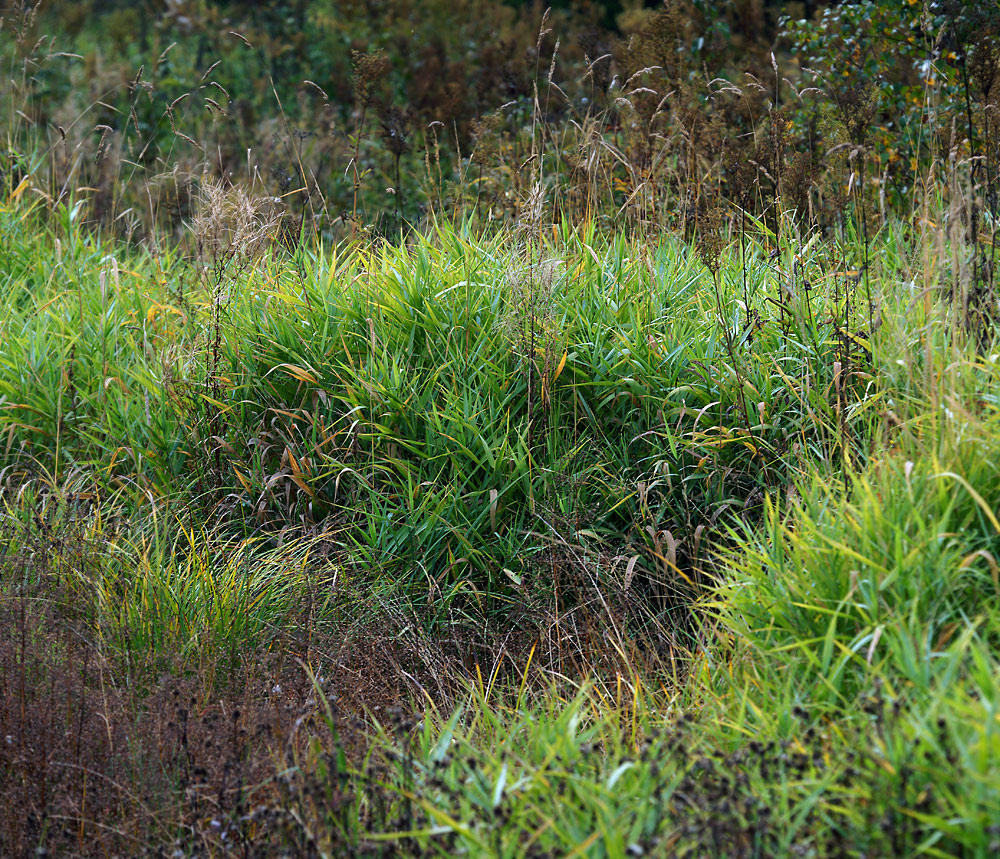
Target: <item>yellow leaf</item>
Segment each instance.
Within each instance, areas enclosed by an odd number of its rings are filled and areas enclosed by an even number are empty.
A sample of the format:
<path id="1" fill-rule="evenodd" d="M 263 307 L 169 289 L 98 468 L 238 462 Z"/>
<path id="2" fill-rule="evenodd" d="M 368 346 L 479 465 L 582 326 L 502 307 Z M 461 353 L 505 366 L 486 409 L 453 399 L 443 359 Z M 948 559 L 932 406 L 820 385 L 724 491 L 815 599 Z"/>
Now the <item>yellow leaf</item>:
<path id="1" fill-rule="evenodd" d="M 318 380 L 312 373 L 305 369 L 291 364 L 286 364 L 277 365 L 282 367 L 293 377 L 302 382 L 316 384 Z"/>
<path id="2" fill-rule="evenodd" d="M 564 368 L 567 361 L 568 352 L 564 352 L 564 353 L 558 365 L 553 377 L 553 382 L 555 382 L 559 377 Z"/>
<path id="3" fill-rule="evenodd" d="M 886 760 L 882 758 L 875 758 L 879 764 L 888 774 L 892 775 L 896 775 L 896 770 L 891 763 Z"/>
<path id="4" fill-rule="evenodd" d="M 234 472 L 245 490 L 250 491 L 250 486 L 249 482 L 234 464 L 232 466 Z"/>
<path id="5" fill-rule="evenodd" d="M 24 177 L 11 195 L 11 202 L 15 202 L 30 185 L 30 181 L 28 177 Z"/>

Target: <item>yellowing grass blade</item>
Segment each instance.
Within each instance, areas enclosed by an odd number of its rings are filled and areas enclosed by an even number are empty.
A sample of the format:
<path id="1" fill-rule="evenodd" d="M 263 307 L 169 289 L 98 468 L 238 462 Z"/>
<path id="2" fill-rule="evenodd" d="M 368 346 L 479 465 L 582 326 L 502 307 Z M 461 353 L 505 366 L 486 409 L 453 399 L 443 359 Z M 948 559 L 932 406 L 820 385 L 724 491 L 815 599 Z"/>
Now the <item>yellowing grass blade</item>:
<path id="1" fill-rule="evenodd" d="M 553 376 L 553 383 L 558 379 L 566 364 L 568 356 L 568 351 L 564 351 L 564 353 L 559 363 Z"/>
<path id="2" fill-rule="evenodd" d="M 318 380 L 314 374 L 304 368 L 292 364 L 284 363 L 277 366 L 287 371 L 291 376 L 299 381 L 317 385 Z"/>
<path id="3" fill-rule="evenodd" d="M 30 180 L 28 177 L 24 177 L 18 185 L 11 195 L 11 202 L 16 202 L 19 197 L 25 192 L 30 185 Z"/>

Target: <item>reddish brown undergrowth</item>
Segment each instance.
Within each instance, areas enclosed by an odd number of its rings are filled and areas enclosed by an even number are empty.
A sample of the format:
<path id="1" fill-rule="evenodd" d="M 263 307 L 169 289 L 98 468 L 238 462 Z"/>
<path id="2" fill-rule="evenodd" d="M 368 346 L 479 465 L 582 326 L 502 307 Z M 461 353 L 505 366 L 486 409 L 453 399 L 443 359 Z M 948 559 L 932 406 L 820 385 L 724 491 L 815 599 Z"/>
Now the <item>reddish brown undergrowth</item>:
<path id="1" fill-rule="evenodd" d="M 308 645 L 281 638 L 235 656 L 156 654 L 155 660 L 106 646 L 86 607 L 61 578 L 67 563 L 87 564 L 86 544 L 67 541 L 40 543 L 2 558 L 4 588 L 0 593 L 0 855 L 120 856 L 162 851 L 163 855 L 254 855 L 254 844 L 263 833 L 262 813 L 295 802 L 295 785 L 282 776 L 310 755 L 339 752 L 355 765 L 363 763 L 367 745 L 367 716 L 409 708 L 421 675 L 416 665 L 403 672 L 392 639 L 343 630 L 312 634 Z"/>

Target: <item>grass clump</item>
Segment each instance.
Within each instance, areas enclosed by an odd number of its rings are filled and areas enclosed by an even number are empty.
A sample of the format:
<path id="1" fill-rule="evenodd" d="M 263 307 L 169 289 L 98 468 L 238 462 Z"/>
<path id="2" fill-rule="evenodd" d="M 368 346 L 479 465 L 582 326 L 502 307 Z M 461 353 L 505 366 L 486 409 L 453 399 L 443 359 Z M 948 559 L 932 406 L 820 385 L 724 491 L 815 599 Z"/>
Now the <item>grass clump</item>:
<path id="1" fill-rule="evenodd" d="M 251 788 L 228 783 L 215 829 L 193 820 L 183 831 L 221 855 L 235 832 L 255 849 L 360 850 L 416 855 L 461 849 L 480 855 L 699 855 L 989 854 L 997 799 L 993 784 L 997 569 L 995 363 L 939 300 L 913 299 L 919 261 L 891 226 L 870 245 L 882 326 L 864 339 L 844 337 L 848 293 L 837 245 L 791 243 L 765 255 L 766 234 L 744 234 L 742 253 L 723 243 L 709 270 L 696 249 L 671 239 L 652 247 L 565 229 L 533 253 L 450 228 L 405 246 L 256 252 L 218 278 L 200 259 L 132 251 L 120 258 L 72 222 L 36 229 L 23 202 L 6 209 L 16 267 L 4 284 L 6 342 L 2 384 L 9 560 L 33 555 L 36 572 L 5 575 L 7 604 L 27 606 L 47 593 L 103 661 L 100 677 L 136 705 L 165 687 L 152 676 L 214 678 L 201 694 L 215 701 L 231 675 L 269 665 L 256 689 L 286 688 L 268 677 L 302 658 L 322 674 L 350 647 L 360 676 L 400 678 L 426 705 L 419 727 L 405 693 L 374 693 L 342 706 L 343 685 L 299 680 L 293 745 L 259 742 L 290 774 Z M 164 798 L 185 782 L 170 758 L 158 764 Z M 354 721 L 367 708 L 381 731 L 361 745 Z M 770 303 L 790 272 L 813 283 Z M 955 274 L 944 259 L 928 278 L 947 284 Z M 564 684 L 583 669 L 591 676 L 576 692 Z M 755 289 L 746 315 L 743 272 Z"/>

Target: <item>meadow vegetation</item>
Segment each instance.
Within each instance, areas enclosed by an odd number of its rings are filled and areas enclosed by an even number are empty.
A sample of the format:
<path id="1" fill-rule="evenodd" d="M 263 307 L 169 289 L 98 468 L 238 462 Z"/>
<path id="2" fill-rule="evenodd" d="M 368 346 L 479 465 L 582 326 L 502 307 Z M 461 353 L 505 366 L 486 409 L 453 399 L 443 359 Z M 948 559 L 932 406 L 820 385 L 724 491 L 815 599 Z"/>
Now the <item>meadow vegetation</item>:
<path id="1" fill-rule="evenodd" d="M 1000 8 L 993 2 L 793 4 L 678 2 L 611 13 L 596 4 L 554 11 L 488 2 L 325 2 L 120 4 L 3 5 L 0 180 L 0 854 L 15 856 L 993 856 L 1000 850 L 1000 350 L 996 257 L 1000 155 Z"/>

